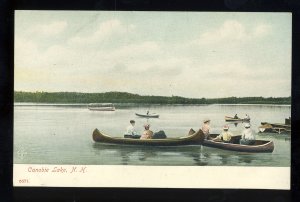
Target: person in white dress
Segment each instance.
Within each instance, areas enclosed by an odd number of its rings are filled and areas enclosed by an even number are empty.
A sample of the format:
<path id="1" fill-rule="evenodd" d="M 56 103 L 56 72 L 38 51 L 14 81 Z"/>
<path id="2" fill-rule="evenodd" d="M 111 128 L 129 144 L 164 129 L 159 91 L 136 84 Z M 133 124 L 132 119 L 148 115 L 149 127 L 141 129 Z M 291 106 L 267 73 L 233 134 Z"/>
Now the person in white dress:
<path id="1" fill-rule="evenodd" d="M 138 136 L 139 136 L 139 135 L 136 130 L 135 127 L 135 121 L 134 120 L 130 120 L 130 124 L 131 125 L 127 126 L 126 130 L 125 135 Z"/>
<path id="2" fill-rule="evenodd" d="M 240 144 L 247 145 L 253 145 L 255 142 L 255 135 L 251 128 L 250 129 L 250 125 L 251 124 L 247 123 L 243 126 L 246 128 L 242 131 L 241 139 L 240 140 Z"/>

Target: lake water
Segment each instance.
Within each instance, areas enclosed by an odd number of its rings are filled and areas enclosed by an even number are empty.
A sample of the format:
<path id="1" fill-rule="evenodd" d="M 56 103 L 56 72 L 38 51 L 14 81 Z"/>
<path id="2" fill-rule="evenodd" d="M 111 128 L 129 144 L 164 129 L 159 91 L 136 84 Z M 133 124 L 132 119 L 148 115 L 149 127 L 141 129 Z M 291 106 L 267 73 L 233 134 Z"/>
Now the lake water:
<path id="1" fill-rule="evenodd" d="M 276 134 L 261 134 L 257 132 L 261 121 L 284 123 L 284 119 L 291 116 L 291 106 L 261 105 L 144 105 L 124 104 L 116 107 L 116 111 L 110 112 L 89 111 L 85 105 L 44 105 L 15 103 L 14 110 L 14 164 L 60 164 L 107 165 L 158 165 L 162 166 L 169 165 L 174 166 L 178 165 L 195 166 L 290 166 L 291 146 L 290 135 Z M 243 118 L 247 112 L 251 118 L 251 127 L 257 134 L 257 139 L 274 140 L 275 148 L 273 153 L 247 153 L 228 151 L 200 146 L 162 147 L 142 147 L 115 145 L 107 145 L 96 143 L 92 140 L 92 132 L 96 128 L 103 132 L 112 136 L 122 137 L 130 119 L 135 119 L 137 131 L 143 132 L 143 124 L 150 123 L 152 131 L 164 130 L 168 137 L 177 137 L 186 135 L 190 128 L 199 129 L 204 118 L 211 118 L 211 133 L 220 133 L 225 122 L 224 116 L 237 114 Z M 136 111 L 144 114 L 147 110 L 158 113 L 160 117 L 156 119 L 147 119 L 134 116 Z M 232 125 L 229 130 L 234 134 L 240 134 L 243 129 L 243 124 Z"/>

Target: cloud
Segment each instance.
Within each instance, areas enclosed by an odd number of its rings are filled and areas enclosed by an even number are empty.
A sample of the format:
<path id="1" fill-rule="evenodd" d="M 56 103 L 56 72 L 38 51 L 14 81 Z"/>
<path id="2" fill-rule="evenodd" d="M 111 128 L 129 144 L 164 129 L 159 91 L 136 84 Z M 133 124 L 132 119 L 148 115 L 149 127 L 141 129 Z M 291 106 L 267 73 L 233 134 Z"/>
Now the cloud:
<path id="1" fill-rule="evenodd" d="M 85 36 L 76 36 L 70 39 L 69 42 L 70 45 L 82 45 L 96 43 L 102 42 L 103 40 L 110 39 L 116 36 L 119 36 L 126 33 L 126 32 L 130 32 L 135 29 L 135 25 L 124 26 L 119 19 L 112 19 L 102 22 L 94 32 L 89 35 Z"/>
<path id="2" fill-rule="evenodd" d="M 176 95 L 188 97 L 216 97 L 239 96 L 272 95 L 272 89 L 276 88 L 276 94 L 286 93 L 290 85 L 290 80 L 285 67 L 290 67 L 286 62 L 286 56 L 276 57 L 270 57 L 271 49 L 260 41 L 271 33 L 272 26 L 262 23 L 251 24 L 236 20 L 225 20 L 217 27 L 208 26 L 195 41 L 194 35 L 190 36 L 188 40 L 179 38 L 171 43 L 167 40 L 158 40 L 154 33 L 144 33 L 142 28 L 135 31 L 135 25 L 123 23 L 121 18 L 108 20 L 101 23 L 94 21 L 93 31 L 85 29 L 81 32 L 70 29 L 66 30 L 68 24 L 61 21 L 53 22 L 47 25 L 37 25 L 30 29 L 33 36 L 28 37 L 28 32 L 17 34 L 15 39 L 15 88 L 22 90 L 39 90 L 97 92 L 113 91 L 127 91 L 142 94 L 165 95 Z M 42 36 L 59 35 L 51 40 L 47 38 L 37 38 L 38 34 Z M 170 32 L 166 32 L 167 36 L 173 37 Z M 75 30 L 76 25 L 69 26 Z M 268 44 L 272 41 L 263 40 Z M 57 34 L 65 31 L 64 35 Z M 255 86 L 262 86 L 265 88 L 259 88 Z M 56 26 L 57 30 L 52 31 Z M 64 38 L 72 35 L 68 39 Z M 184 33 L 188 36 L 189 32 Z M 277 36 L 274 34 L 272 39 Z"/>
<path id="3" fill-rule="evenodd" d="M 126 60 L 126 56 L 120 58 L 110 59 L 107 61 L 111 61 L 107 65 L 103 73 L 112 77 L 116 79 L 121 76 L 124 80 L 124 75 L 130 79 L 134 79 L 138 77 L 147 79 L 158 78 L 163 78 L 167 80 L 172 77 L 176 77 L 180 75 L 184 69 L 189 67 L 191 63 L 188 58 L 180 57 L 175 58 L 170 56 L 162 55 L 156 55 L 155 61 L 153 58 L 149 58 L 142 56 L 138 59 L 135 57 L 131 59 Z M 130 51 L 127 55 L 130 56 Z"/>
<path id="4" fill-rule="evenodd" d="M 198 44 L 207 44 L 223 42 L 237 42 L 249 40 L 254 38 L 261 37 L 265 36 L 270 33 L 271 29 L 271 25 L 261 24 L 257 25 L 252 29 L 246 28 L 243 24 L 236 20 L 226 20 L 219 28 L 202 33 L 197 41 Z"/>
<path id="5" fill-rule="evenodd" d="M 65 21 L 57 21 L 47 24 L 39 24 L 32 27 L 28 30 L 28 33 L 37 35 L 42 36 L 51 36 L 56 35 L 62 32 L 66 29 L 67 25 L 67 22 Z"/>
<path id="6" fill-rule="evenodd" d="M 198 72 L 202 72 L 202 74 L 197 75 L 200 79 L 205 80 L 227 80 L 227 82 L 231 80 L 234 84 L 237 80 L 239 83 L 246 82 L 251 80 L 256 81 L 262 80 L 263 82 L 266 78 L 279 79 L 283 76 L 279 74 L 278 75 L 278 71 L 273 71 L 275 68 L 270 65 L 265 65 L 264 68 L 254 68 L 248 65 L 244 62 L 243 62 L 236 59 L 232 61 L 224 61 L 221 63 L 217 62 L 203 65 L 201 68 L 195 67 L 193 71 Z M 196 79 L 196 75 L 191 75 L 194 79 Z"/>
<path id="7" fill-rule="evenodd" d="M 34 66 L 37 60 L 36 59 L 38 58 L 39 52 L 37 45 L 33 42 L 29 40 L 27 40 L 21 37 L 16 37 L 15 40 L 15 45 L 14 50 L 15 58 L 14 56 L 15 61 L 14 62 L 16 67 L 21 67 L 28 66 L 26 67 Z"/>
<path id="8" fill-rule="evenodd" d="M 161 49 L 159 45 L 155 42 L 151 41 L 144 41 L 146 42 L 137 43 L 124 46 L 120 47 L 117 49 L 109 53 L 109 57 L 110 57 L 113 59 L 117 59 L 122 58 L 120 59 L 129 58 L 133 58 L 146 56 L 147 57 L 152 55 L 153 54 L 157 55 L 157 54 L 161 53 Z"/>
<path id="9" fill-rule="evenodd" d="M 253 36 L 256 37 L 262 37 L 270 33 L 271 31 L 271 26 L 269 25 L 264 24 L 260 24 L 256 26 L 254 30 Z"/>

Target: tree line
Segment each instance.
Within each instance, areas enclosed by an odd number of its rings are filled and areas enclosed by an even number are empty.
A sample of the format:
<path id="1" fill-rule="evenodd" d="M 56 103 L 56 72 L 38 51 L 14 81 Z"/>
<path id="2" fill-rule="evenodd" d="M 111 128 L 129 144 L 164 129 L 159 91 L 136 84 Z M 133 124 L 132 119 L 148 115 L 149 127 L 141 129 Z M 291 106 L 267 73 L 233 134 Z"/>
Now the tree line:
<path id="1" fill-rule="evenodd" d="M 116 92 L 94 93 L 65 92 L 43 92 L 35 91 L 37 92 L 32 92 L 14 91 L 14 102 L 24 102 L 47 103 L 112 103 L 132 103 L 155 104 L 291 104 L 291 97 L 238 97 L 216 98 L 188 98 L 177 96 L 173 96 L 169 97 L 165 96 L 141 96 L 141 95 L 124 92 Z"/>

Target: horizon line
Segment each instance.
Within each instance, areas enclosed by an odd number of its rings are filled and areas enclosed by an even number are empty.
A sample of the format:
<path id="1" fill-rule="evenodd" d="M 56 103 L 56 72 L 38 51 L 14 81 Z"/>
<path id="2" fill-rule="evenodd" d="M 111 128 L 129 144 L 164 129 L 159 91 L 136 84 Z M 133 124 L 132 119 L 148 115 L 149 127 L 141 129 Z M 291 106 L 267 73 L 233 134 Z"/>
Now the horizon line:
<path id="1" fill-rule="evenodd" d="M 97 92 L 85 92 L 67 91 L 31 91 L 13 90 L 15 91 L 14 92 L 34 93 L 70 93 L 77 93 L 96 94 L 113 93 L 126 93 L 134 95 L 143 96 L 151 96 L 168 97 L 178 97 L 190 99 L 213 99 L 230 98 L 234 98 L 232 97 L 239 98 L 255 98 L 259 97 L 264 98 L 287 98 L 291 97 L 291 95 L 289 96 L 274 97 L 272 96 L 265 97 L 261 96 L 255 96 L 239 97 L 235 96 L 221 97 L 217 97 L 207 98 L 203 97 L 199 98 L 191 97 L 185 97 L 177 95 L 166 96 L 160 95 L 143 95 L 135 93 L 120 91 L 115 91 Z"/>

